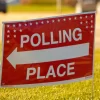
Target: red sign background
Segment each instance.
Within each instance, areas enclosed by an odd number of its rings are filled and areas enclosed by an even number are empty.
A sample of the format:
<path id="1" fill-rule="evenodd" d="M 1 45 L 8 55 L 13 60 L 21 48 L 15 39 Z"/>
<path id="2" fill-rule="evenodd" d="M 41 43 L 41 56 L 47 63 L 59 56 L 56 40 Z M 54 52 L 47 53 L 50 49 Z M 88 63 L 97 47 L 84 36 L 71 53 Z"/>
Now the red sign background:
<path id="1" fill-rule="evenodd" d="M 70 82 L 74 81 L 86 79 L 92 77 L 93 73 L 93 55 L 94 41 L 95 17 L 95 13 L 93 12 L 91 13 L 87 13 L 64 16 L 60 16 L 56 17 L 42 19 L 32 20 L 26 21 L 12 22 L 3 23 L 4 30 L 3 35 L 4 39 L 3 44 L 3 58 L 2 62 L 1 81 L 1 86 L 22 86 L 30 84 L 35 85 L 42 84 L 40 83 L 51 84 L 55 84 L 52 82 L 61 83 L 67 82 L 72 81 Z M 17 64 L 15 69 L 12 65 L 7 59 L 7 58 L 14 50 L 17 46 L 17 50 L 18 52 L 29 51 L 40 50 L 54 48 L 69 46 L 81 44 L 83 44 L 84 43 L 89 43 L 89 55 L 87 56 L 80 57 L 69 59 L 60 60 L 47 62 L 36 63 L 26 64 Z M 20 47 L 21 43 L 21 35 L 27 35 L 30 37 L 35 33 L 39 33 L 42 38 L 42 32 L 44 32 L 46 37 L 45 39 L 46 41 L 50 41 L 50 32 L 53 31 L 54 33 L 54 37 L 55 41 L 57 41 L 59 37 L 58 36 L 58 31 L 60 30 L 64 30 L 68 31 L 70 29 L 74 30 L 76 28 L 80 28 L 82 31 L 82 40 L 78 41 L 71 40 L 73 41 L 69 42 L 68 41 L 64 43 L 46 45 L 42 45 L 42 43 L 38 46 L 37 47 L 33 47 L 30 43 L 31 42 L 26 43 L 23 48 Z M 39 79 L 36 78 L 36 74 L 31 76 L 29 80 L 26 80 L 26 76 L 27 68 L 31 68 L 33 67 L 37 69 L 37 67 L 40 67 L 41 68 L 41 72 L 40 74 L 45 76 L 51 64 L 52 66 L 53 64 L 56 76 L 57 77 L 50 76 L 49 78 Z M 74 68 L 75 74 L 75 75 L 68 76 L 66 75 L 62 77 L 57 76 L 56 70 L 57 70 L 58 65 L 63 64 L 68 65 L 66 64 L 71 62 L 75 62 Z M 66 70 L 63 68 L 62 67 L 60 71 L 61 73 Z M 37 38 L 35 38 L 35 42 L 37 43 Z M 13 59 L 16 60 L 16 57 Z"/>

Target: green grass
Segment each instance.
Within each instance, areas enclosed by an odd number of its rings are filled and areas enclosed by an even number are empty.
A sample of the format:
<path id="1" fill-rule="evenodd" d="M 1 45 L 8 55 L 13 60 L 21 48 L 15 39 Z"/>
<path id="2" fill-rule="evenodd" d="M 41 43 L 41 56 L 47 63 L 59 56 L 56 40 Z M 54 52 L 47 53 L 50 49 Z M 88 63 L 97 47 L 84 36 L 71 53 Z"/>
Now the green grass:
<path id="1" fill-rule="evenodd" d="M 36 5 L 38 4 L 28 5 L 23 5 L 17 4 L 19 5 L 8 5 L 8 12 L 56 12 L 56 5 L 51 5 L 53 4 L 49 5 L 43 4 L 42 5 L 40 4 Z M 62 6 L 62 12 L 73 12 L 74 11 L 74 7 L 66 6 Z"/>
<path id="2" fill-rule="evenodd" d="M 44 86 L 32 88 L 1 88 L 0 91 L 0 100 L 92 100 L 91 97 L 92 91 L 91 93 L 92 89 L 92 80 L 86 80 L 88 81 L 84 81 L 68 84 L 57 85 L 51 86 Z M 95 74 L 94 85 L 94 100 L 100 100 L 100 49 L 96 49 L 98 50 L 95 50 L 95 65 L 94 72 L 95 70 L 94 76 Z M 0 46 L 0 51 L 1 49 L 1 44 Z"/>

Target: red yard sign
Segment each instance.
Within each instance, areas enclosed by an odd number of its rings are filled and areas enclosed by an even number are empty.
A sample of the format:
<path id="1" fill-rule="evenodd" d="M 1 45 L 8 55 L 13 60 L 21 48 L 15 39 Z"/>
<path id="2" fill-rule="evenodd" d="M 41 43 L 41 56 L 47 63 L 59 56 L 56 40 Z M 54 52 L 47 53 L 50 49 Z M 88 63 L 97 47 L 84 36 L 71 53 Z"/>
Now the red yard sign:
<path id="1" fill-rule="evenodd" d="M 1 85 L 2 87 L 6 86 L 15 87 L 43 85 L 54 84 L 59 84 L 72 82 L 92 78 L 93 74 L 93 59 L 94 39 L 95 17 L 95 13 L 93 12 L 89 12 L 91 13 L 84 13 L 80 14 L 59 16 L 50 18 L 31 20 L 25 21 L 7 22 L 3 23 L 3 56 L 1 70 Z"/>

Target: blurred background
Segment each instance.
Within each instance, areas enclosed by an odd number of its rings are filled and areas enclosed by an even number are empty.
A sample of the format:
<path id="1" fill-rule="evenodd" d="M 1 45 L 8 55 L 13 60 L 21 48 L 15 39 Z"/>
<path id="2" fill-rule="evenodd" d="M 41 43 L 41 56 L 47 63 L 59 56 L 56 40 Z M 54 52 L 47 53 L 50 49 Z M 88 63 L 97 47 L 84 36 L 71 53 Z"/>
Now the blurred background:
<path id="1" fill-rule="evenodd" d="M 66 85 L 61 85 L 46 87 L 41 87 L 26 89 L 21 88 L 19 89 L 15 88 L 9 89 L 0 89 L 0 100 L 93 100 L 93 99 L 90 98 L 94 96 L 94 100 L 98 100 L 100 100 L 100 59 L 100 0 L 0 0 L 0 61 L 1 59 L 1 54 L 2 48 L 1 50 L 2 44 L 2 22 L 4 21 L 23 20 L 33 19 L 40 18 L 49 17 L 58 15 L 79 13 L 91 11 L 96 11 L 96 23 L 95 44 L 95 74 L 94 72 L 95 76 L 94 84 L 95 88 L 93 91 L 93 85 L 91 86 L 92 81 L 87 81 L 78 83 L 74 83 Z M 92 93 L 91 91 L 92 88 Z"/>
<path id="2" fill-rule="evenodd" d="M 0 0 L 0 42 L 1 40 L 1 33 L 2 29 L 1 31 L 2 22 L 4 21 L 19 20 L 23 20 L 39 18 L 58 15 L 64 14 L 77 13 L 92 11 L 96 11 L 97 13 L 96 18 L 97 16 L 96 21 L 96 47 L 100 48 L 100 33 L 99 35 L 100 29 L 100 0 Z"/>

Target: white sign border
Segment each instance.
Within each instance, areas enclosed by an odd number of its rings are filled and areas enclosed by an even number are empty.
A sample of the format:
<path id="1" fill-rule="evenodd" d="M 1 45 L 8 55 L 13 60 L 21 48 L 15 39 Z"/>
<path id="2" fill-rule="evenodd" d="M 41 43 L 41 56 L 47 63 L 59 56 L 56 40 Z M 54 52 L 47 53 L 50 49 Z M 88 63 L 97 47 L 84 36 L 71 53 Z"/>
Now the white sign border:
<path id="1" fill-rule="evenodd" d="M 2 85 L 1 86 L 2 78 L 2 69 L 3 61 L 3 57 L 4 45 L 4 36 L 5 32 L 4 34 L 5 27 L 6 26 L 2 25 L 2 54 L 0 66 L 0 88 Z"/>
<path id="2" fill-rule="evenodd" d="M 74 82 L 77 82 L 90 79 L 93 79 L 93 75 L 85 77 L 83 77 L 69 80 L 60 81 L 56 82 L 52 82 L 42 83 L 31 84 L 19 85 L 4 85 L 0 88 L 6 88 L 4 87 L 9 88 L 26 88 L 33 87 L 44 86 L 48 86 L 57 85 L 66 84 Z"/>
<path id="3" fill-rule="evenodd" d="M 94 22 L 95 20 L 94 25 L 94 39 L 93 43 L 94 41 L 93 48 L 93 60 L 92 69 L 93 67 L 92 74 L 93 75 L 92 82 L 92 90 L 94 90 L 94 70 L 95 62 L 94 64 L 95 58 L 95 54 L 94 56 L 95 52 L 95 46 L 96 48 L 95 43 L 96 43 L 95 40 L 96 36 L 95 38 L 96 34 L 95 36 L 96 30 L 96 24 L 95 26 L 96 22 L 96 10 L 95 12 L 95 17 Z"/>
<path id="4" fill-rule="evenodd" d="M 14 23 L 21 22 L 34 21 L 42 20 L 46 19 L 44 20 L 52 18 L 64 17 L 68 16 L 66 17 L 71 16 L 79 15 L 84 14 L 82 15 L 87 14 L 93 14 L 94 13 L 95 15 L 96 11 L 92 11 L 90 12 L 86 12 L 80 13 L 70 14 L 66 14 L 54 16 L 42 18 L 31 19 L 29 20 L 24 20 L 12 21 L 5 21 L 7 22 L 3 21 L 2 23 L 4 24 L 9 23 Z"/>

